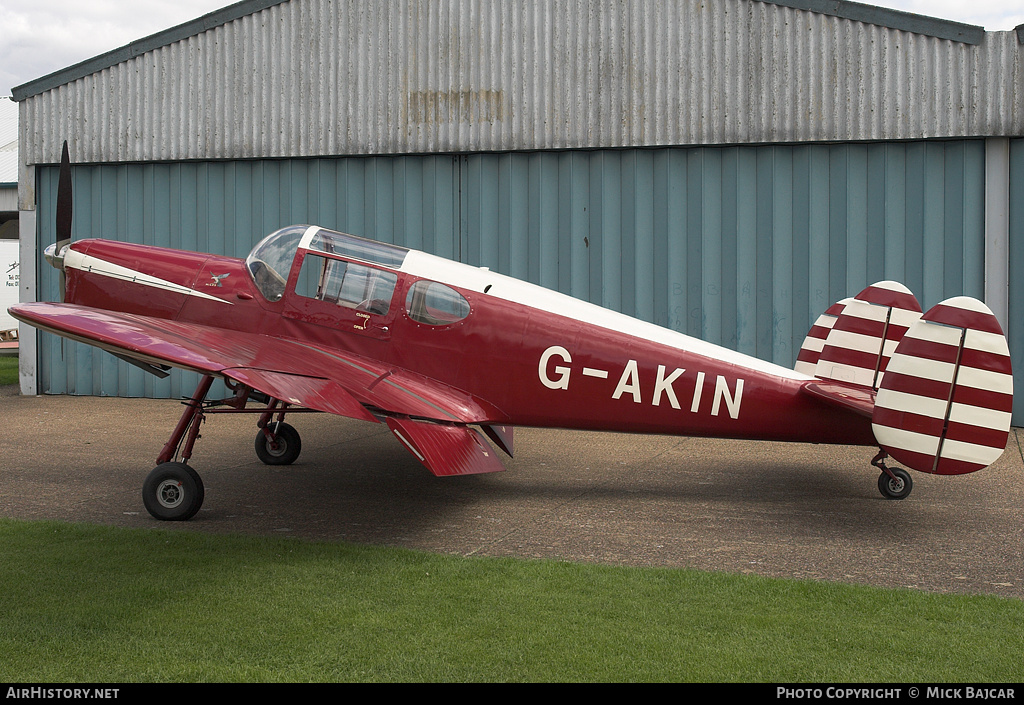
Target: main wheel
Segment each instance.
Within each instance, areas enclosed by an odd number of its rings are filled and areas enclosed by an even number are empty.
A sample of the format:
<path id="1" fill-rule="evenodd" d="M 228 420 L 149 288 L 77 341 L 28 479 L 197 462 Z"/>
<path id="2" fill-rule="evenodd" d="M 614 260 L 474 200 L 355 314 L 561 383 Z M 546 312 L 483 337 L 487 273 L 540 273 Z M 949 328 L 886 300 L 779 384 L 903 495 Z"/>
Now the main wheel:
<path id="1" fill-rule="evenodd" d="M 189 519 L 198 512 L 204 500 L 205 490 L 201 479 L 197 472 L 186 464 L 178 462 L 167 462 L 159 465 L 149 474 L 143 486 L 143 501 L 147 510 L 154 518 L 167 521 L 181 521 Z"/>
<path id="2" fill-rule="evenodd" d="M 259 430 L 254 443 L 256 454 L 263 463 L 269 465 L 287 465 L 293 463 L 298 457 L 301 451 L 301 438 L 296 429 L 289 424 L 281 422 L 281 423 L 269 423 L 267 429 L 272 433 L 269 438 L 264 429 Z"/>
<path id="3" fill-rule="evenodd" d="M 884 498 L 898 500 L 906 498 L 911 492 L 913 484 L 910 474 L 905 470 L 901 468 L 889 468 L 895 477 L 890 477 L 887 473 L 882 472 L 878 480 L 878 488 Z"/>

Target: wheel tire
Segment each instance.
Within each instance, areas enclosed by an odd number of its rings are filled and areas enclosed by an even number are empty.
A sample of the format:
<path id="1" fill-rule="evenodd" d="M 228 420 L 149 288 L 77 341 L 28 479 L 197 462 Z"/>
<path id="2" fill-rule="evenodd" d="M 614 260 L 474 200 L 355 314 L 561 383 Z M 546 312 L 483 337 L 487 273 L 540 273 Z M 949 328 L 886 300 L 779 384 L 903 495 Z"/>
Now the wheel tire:
<path id="1" fill-rule="evenodd" d="M 143 502 L 148 512 L 156 519 L 167 521 L 182 521 L 190 519 L 198 512 L 204 500 L 205 490 L 203 483 L 197 472 L 185 463 L 175 462 L 169 462 L 158 465 L 147 477 L 143 486 Z"/>
<path id="2" fill-rule="evenodd" d="M 284 422 L 277 424 L 272 423 L 268 424 L 268 430 L 274 431 L 272 440 L 262 428 L 258 433 L 254 443 L 257 456 L 266 465 L 287 465 L 292 463 L 298 458 L 301 451 L 301 438 L 296 429 L 290 425 Z"/>
<path id="3" fill-rule="evenodd" d="M 905 498 L 911 493 L 913 485 L 912 479 L 908 472 L 901 468 L 891 468 L 894 478 L 883 472 L 879 475 L 878 484 L 879 491 L 887 499 L 900 500 Z"/>

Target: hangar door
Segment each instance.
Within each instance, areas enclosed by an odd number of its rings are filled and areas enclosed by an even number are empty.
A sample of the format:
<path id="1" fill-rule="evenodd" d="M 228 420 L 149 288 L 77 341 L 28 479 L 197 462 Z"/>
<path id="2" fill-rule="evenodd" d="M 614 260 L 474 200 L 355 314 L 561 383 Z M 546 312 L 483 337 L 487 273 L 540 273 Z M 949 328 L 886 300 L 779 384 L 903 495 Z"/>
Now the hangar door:
<path id="1" fill-rule="evenodd" d="M 879 279 L 900 279 L 913 289 L 925 307 L 958 293 L 982 296 L 984 257 L 984 142 L 979 140 L 899 143 L 646 149 L 229 162 L 74 166 L 74 238 L 97 236 L 243 257 L 264 234 L 287 224 L 311 223 L 431 252 L 506 273 L 790 367 L 813 318 L 830 304 Z M 38 389 L 43 393 L 175 397 L 191 393 L 196 376 L 177 372 L 161 381 L 96 349 L 41 334 Z M 55 239 L 53 217 L 58 169 L 38 168 L 39 251 Z M 57 272 L 39 261 L 40 299 L 56 298 Z"/>

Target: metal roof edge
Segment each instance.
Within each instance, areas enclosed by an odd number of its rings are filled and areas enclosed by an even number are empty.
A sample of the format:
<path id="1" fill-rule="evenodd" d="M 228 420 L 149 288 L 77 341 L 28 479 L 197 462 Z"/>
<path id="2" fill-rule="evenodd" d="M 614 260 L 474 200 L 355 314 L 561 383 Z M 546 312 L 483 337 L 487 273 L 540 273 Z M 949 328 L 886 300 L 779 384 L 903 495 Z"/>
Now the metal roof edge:
<path id="1" fill-rule="evenodd" d="M 282 4 L 291 0 L 241 0 L 241 1 L 171 28 L 161 31 L 105 53 L 13 88 L 11 92 L 14 101 L 18 102 L 99 71 L 158 48 L 204 32 L 275 5 Z"/>
<path id="2" fill-rule="evenodd" d="M 985 34 L 984 27 L 948 20 L 844 0 L 756 0 L 758 1 L 876 25 L 923 35 L 974 45 L 982 44 Z"/>

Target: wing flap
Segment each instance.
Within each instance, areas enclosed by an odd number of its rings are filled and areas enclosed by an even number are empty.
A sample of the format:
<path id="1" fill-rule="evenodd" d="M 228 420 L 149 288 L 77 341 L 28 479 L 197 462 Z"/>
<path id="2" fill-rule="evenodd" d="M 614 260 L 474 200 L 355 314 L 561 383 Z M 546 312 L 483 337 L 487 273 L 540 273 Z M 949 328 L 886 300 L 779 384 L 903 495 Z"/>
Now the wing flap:
<path id="1" fill-rule="evenodd" d="M 497 455 L 479 431 L 462 425 L 439 424 L 398 417 L 389 417 L 386 422 L 397 439 L 437 477 L 501 472 L 505 469 Z"/>
<path id="2" fill-rule="evenodd" d="M 511 457 L 513 457 L 514 443 L 514 427 L 507 425 L 483 425 L 482 429 L 487 436 L 504 452 Z"/>

